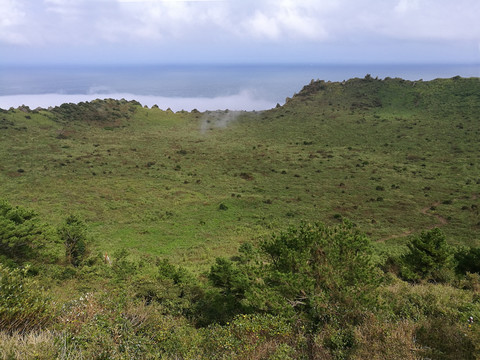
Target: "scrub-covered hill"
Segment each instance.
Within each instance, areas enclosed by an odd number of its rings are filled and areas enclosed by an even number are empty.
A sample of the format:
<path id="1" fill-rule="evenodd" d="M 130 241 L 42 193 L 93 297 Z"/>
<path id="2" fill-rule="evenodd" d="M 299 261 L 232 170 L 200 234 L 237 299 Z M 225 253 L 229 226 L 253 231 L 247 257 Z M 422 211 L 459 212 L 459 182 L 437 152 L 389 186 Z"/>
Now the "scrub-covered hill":
<path id="1" fill-rule="evenodd" d="M 405 237 L 439 225 L 454 244 L 477 245 L 480 231 L 478 208 L 480 175 L 478 156 L 480 152 L 480 81 L 476 78 L 459 78 L 412 82 L 399 79 L 376 80 L 369 76 L 340 83 L 313 81 L 282 106 L 263 112 L 174 112 L 144 108 L 139 103 L 120 100 L 98 100 L 90 103 L 66 104 L 50 110 L 21 108 L 1 111 L 0 196 L 13 203 L 33 208 L 52 223 L 59 223 L 65 214 L 76 213 L 84 218 L 95 238 L 94 247 L 104 252 L 124 247 L 143 253 L 172 255 L 179 261 L 208 261 L 216 255 L 233 252 L 240 243 L 304 219 L 336 223 L 343 217 L 352 220 L 375 241 L 397 244 Z"/>
<path id="2" fill-rule="evenodd" d="M 281 106 L 261 112 L 180 112 L 142 107 L 138 102 L 112 99 L 34 110 L 24 107 L 0 111 L 0 359 L 290 359 L 478 359 L 480 330 L 476 321 L 480 316 L 480 163 L 480 80 L 459 78 L 412 82 L 399 79 L 376 80 L 368 76 L 339 83 L 313 81 Z"/>

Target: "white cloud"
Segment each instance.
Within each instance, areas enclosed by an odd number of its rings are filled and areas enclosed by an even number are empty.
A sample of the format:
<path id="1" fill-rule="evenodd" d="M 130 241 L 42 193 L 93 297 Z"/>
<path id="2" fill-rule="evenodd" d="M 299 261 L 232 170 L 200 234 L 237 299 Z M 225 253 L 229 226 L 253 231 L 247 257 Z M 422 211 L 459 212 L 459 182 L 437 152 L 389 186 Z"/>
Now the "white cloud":
<path id="1" fill-rule="evenodd" d="M 283 0 L 279 1 L 265 1 L 263 6 L 241 22 L 241 27 L 243 32 L 258 39 L 274 40 L 278 40 L 290 38 L 296 38 L 308 40 L 322 40 L 328 38 L 328 31 L 324 28 L 325 18 L 325 13 L 335 8 L 335 2 L 329 1 L 320 2 L 310 1 L 302 1 Z"/>
<path id="2" fill-rule="evenodd" d="M 278 20 L 274 17 L 269 17 L 262 12 L 261 11 L 257 11 L 252 18 L 244 22 L 244 29 L 251 34 L 256 37 L 265 37 L 273 39 L 277 39 L 280 37 L 281 33 Z"/>
<path id="3" fill-rule="evenodd" d="M 197 2 L 223 2 L 228 0 L 116 0 L 120 3 L 159 3 L 176 2 L 180 3 Z"/>
<path id="4" fill-rule="evenodd" d="M 44 0 L 44 4 L 46 5 L 45 10 L 47 13 L 51 13 L 64 19 L 67 18 L 71 19 L 80 17 L 85 14 L 83 10 L 85 5 L 84 1 L 62 0 Z"/>
<path id="5" fill-rule="evenodd" d="M 23 44 L 27 43 L 27 39 L 20 30 L 20 28 L 24 22 L 26 14 L 23 9 L 22 4 L 14 0 L 0 0 L 0 43 L 3 42 L 13 44 Z"/>
<path id="6" fill-rule="evenodd" d="M 135 41 L 147 41 L 150 43 L 164 39 L 188 37 L 193 29 L 202 17 L 203 12 L 198 12 L 197 9 L 188 2 L 182 1 L 145 1 L 117 0 L 116 16 L 114 18 L 108 13 L 97 19 L 96 27 L 99 31 L 99 36 L 116 42 L 128 40 Z"/>
<path id="7" fill-rule="evenodd" d="M 278 45 L 334 43 L 344 44 L 365 42 L 372 43 L 405 41 L 412 42 L 434 41 L 439 42 L 473 42 L 475 47 L 480 41 L 480 27 L 478 19 L 480 0 L 246 0 L 26 0 L 0 0 L 0 44 L 48 46 L 53 49 L 73 44 L 79 48 L 87 44 L 107 50 L 111 44 L 127 48 L 133 45 L 158 51 L 168 46 L 187 49 L 193 44 L 199 48 L 209 48 L 221 45 L 232 49 L 236 46 L 252 47 L 267 44 Z"/>
<path id="8" fill-rule="evenodd" d="M 418 10 L 419 8 L 419 0 L 400 0 L 394 9 L 397 12 L 403 14 L 413 10 Z"/>
<path id="9" fill-rule="evenodd" d="M 398 38 L 410 40 L 436 40 L 459 41 L 480 40 L 480 23 L 478 19 L 480 12 L 480 2 L 476 0 L 459 0 L 455 1 L 443 0 L 400 0 L 394 8 L 394 14 L 388 17 L 388 25 L 384 20 L 383 34 L 394 39 Z"/>

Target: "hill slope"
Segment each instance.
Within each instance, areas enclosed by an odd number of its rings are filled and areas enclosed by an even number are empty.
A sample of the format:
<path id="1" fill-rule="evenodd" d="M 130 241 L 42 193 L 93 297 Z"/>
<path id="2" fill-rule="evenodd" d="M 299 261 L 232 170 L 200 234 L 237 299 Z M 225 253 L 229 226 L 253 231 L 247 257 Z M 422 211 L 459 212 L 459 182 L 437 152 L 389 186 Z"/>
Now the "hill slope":
<path id="1" fill-rule="evenodd" d="M 287 227 L 301 219 L 334 223 L 343 217 L 351 219 L 381 247 L 403 243 L 406 236 L 440 225 L 451 243 L 479 246 L 480 142 L 480 80 L 459 78 L 412 82 L 399 79 L 376 80 L 368 77 L 339 83 L 313 81 L 282 106 L 263 112 L 177 112 L 143 108 L 139 103 L 114 100 L 98 100 L 90 103 L 66 104 L 50 110 L 21 108 L 2 111 L 0 115 L 0 197 L 16 204 L 36 209 L 44 219 L 56 225 L 70 212 L 78 213 L 87 220 L 97 248 L 102 251 L 124 247 L 134 249 L 140 253 L 167 254 L 178 262 L 209 263 L 213 257 L 234 252 L 238 244 Z"/>

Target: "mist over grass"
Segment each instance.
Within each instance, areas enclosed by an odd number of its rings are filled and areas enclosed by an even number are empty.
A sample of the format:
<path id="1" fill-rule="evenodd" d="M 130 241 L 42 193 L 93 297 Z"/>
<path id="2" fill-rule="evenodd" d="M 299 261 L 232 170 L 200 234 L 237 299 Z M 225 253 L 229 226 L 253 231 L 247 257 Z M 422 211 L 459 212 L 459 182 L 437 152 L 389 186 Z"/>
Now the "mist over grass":
<path id="1" fill-rule="evenodd" d="M 67 94 L 28 94 L 0 96 L 0 108 L 4 109 L 15 108 L 24 105 L 29 106 L 32 110 L 39 107 L 46 109 L 50 107 L 58 106 L 64 103 L 76 103 L 109 98 L 116 99 L 135 100 L 139 102 L 144 106 L 151 107 L 155 105 L 164 110 L 169 108 L 174 111 L 179 111 L 184 110 L 189 111 L 196 109 L 200 111 L 215 110 L 242 110 L 251 111 L 272 109 L 276 104 L 276 102 L 255 97 L 255 92 L 247 90 L 243 90 L 236 94 L 213 97 L 170 97 L 150 95 L 140 95 L 128 93 L 115 93 Z"/>

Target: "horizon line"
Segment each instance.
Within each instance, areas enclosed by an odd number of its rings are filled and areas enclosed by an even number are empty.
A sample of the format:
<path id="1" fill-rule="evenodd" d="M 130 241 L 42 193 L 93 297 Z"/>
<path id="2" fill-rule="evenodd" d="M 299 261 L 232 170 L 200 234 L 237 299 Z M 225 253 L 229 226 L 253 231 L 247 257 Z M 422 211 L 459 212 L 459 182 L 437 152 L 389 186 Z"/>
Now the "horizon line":
<path id="1" fill-rule="evenodd" d="M 480 62 L 326 62 L 302 61 L 280 62 L 268 62 L 260 61 L 256 62 L 252 61 L 246 62 L 182 62 L 178 63 L 172 62 L 138 62 L 124 62 L 120 63 L 110 62 L 99 62 L 95 63 L 91 62 L 62 62 L 64 63 L 54 62 L 30 63 L 29 62 L 21 63 L 0 63 L 0 67 L 52 67 L 59 66 L 70 67 L 68 66 L 76 67 L 83 66 L 88 67 L 101 66 L 117 67 L 140 66 L 152 67 L 153 66 L 176 66 L 180 67 L 185 66 L 327 66 L 325 67 L 337 66 L 341 67 L 346 66 L 474 66 L 480 66 Z"/>

